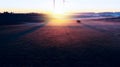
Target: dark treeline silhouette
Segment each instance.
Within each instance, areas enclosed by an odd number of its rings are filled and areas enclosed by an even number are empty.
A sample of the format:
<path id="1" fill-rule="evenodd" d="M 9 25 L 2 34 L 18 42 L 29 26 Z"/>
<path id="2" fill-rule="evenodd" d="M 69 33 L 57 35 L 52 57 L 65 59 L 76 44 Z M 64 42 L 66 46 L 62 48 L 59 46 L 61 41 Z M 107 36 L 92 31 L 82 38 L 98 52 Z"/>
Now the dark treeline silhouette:
<path id="1" fill-rule="evenodd" d="M 98 13 L 90 12 L 85 12 L 83 13 L 74 13 L 70 16 L 73 18 L 86 18 L 99 17 L 120 17 L 120 12 L 102 12 Z"/>
<path id="2" fill-rule="evenodd" d="M 16 24 L 29 23 L 34 23 L 38 22 L 36 23 L 41 22 L 45 22 L 49 19 L 47 19 L 47 15 L 40 13 L 42 14 L 34 13 L 14 13 L 10 12 L 12 13 L 6 12 L 2 13 L 0 13 L 0 25 L 5 25 Z"/>
<path id="3" fill-rule="evenodd" d="M 120 22 L 120 17 L 113 17 L 111 18 L 107 18 L 95 19 L 93 20 L 101 21 L 105 21 L 116 22 Z"/>

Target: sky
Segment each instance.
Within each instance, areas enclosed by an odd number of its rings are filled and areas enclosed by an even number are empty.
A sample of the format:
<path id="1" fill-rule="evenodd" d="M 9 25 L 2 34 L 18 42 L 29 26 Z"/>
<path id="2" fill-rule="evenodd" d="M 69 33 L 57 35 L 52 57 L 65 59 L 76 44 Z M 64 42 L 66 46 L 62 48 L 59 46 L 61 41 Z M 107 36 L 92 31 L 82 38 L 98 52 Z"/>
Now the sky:
<path id="1" fill-rule="evenodd" d="M 53 8 L 53 0 L 0 0 L 0 12 L 8 11 L 15 12 L 38 12 L 47 11 L 51 11 L 55 9 L 59 11 L 61 10 L 68 11 L 74 11 L 89 12 L 99 12 L 112 11 L 112 12 L 116 11 L 120 11 L 120 0 L 65 0 L 65 4 L 63 6 L 63 1 L 61 0 L 56 0 L 56 6 L 57 7 Z"/>

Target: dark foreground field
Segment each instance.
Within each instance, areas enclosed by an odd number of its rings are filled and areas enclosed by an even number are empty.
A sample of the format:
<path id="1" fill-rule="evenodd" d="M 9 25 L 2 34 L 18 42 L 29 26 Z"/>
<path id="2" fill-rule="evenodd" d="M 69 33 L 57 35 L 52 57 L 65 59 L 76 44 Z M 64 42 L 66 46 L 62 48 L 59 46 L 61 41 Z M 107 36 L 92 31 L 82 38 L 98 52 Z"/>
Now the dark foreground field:
<path id="1" fill-rule="evenodd" d="M 97 21 L 89 21 L 83 20 L 81 24 L 71 21 L 63 23 L 52 22 L 46 23 L 32 23 L 16 25 L 12 25 L 0 26 L 0 67 L 119 67 L 120 65 L 120 23 Z"/>

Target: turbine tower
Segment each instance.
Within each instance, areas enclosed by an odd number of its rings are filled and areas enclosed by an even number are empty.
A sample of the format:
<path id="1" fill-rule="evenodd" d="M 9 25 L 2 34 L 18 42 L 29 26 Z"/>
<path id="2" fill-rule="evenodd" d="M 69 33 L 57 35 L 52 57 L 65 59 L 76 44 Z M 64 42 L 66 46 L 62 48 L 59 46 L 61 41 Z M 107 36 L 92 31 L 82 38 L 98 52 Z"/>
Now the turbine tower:
<path id="1" fill-rule="evenodd" d="M 53 6 L 55 9 L 56 4 L 56 0 L 53 0 Z M 65 0 L 63 0 L 63 6 L 65 4 Z"/>
<path id="2" fill-rule="evenodd" d="M 65 0 L 63 0 L 63 6 L 65 4 Z"/>
<path id="3" fill-rule="evenodd" d="M 55 9 L 56 2 L 57 1 L 53 0 L 53 6 Z"/>

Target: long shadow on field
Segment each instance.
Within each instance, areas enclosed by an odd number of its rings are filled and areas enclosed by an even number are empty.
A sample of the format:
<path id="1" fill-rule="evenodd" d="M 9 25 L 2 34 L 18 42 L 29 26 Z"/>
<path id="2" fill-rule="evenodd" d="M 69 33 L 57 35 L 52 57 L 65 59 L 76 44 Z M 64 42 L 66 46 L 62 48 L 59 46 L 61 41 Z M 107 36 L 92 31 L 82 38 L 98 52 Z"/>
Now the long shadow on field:
<path id="1" fill-rule="evenodd" d="M 17 33 L 8 35 L 2 36 L 1 36 L 0 40 L 0 44 L 8 44 L 10 42 L 14 41 L 18 38 L 22 36 L 26 35 L 33 32 L 38 29 L 43 27 L 46 23 L 45 23 L 38 25 L 29 29 L 22 32 L 19 32 L 16 34 Z"/>

